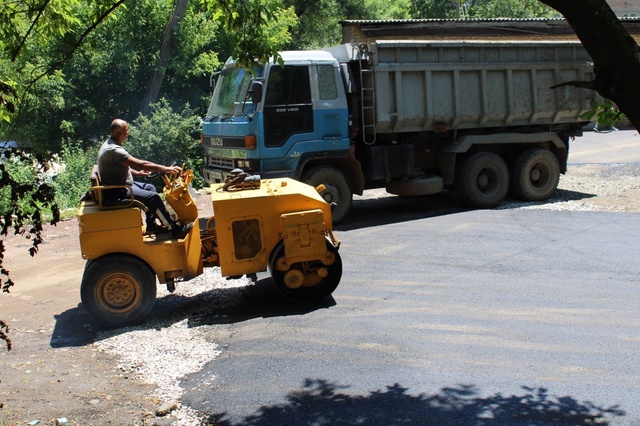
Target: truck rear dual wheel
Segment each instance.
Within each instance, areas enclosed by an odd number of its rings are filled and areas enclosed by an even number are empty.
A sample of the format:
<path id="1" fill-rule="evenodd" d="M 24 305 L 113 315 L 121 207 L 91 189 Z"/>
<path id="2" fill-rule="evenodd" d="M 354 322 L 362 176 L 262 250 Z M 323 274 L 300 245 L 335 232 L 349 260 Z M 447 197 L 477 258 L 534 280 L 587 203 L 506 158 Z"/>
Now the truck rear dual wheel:
<path id="1" fill-rule="evenodd" d="M 134 257 L 126 255 L 111 255 L 89 261 L 86 265 L 81 284 L 81 299 L 84 307 L 98 322 L 111 327 L 120 327 L 137 323 L 149 313 L 155 303 L 156 293 L 156 282 L 154 273 L 145 263 Z"/>
<path id="2" fill-rule="evenodd" d="M 280 241 L 274 249 L 270 257 L 268 267 L 277 291 L 288 300 L 297 303 L 305 304 L 317 302 L 332 294 L 339 284 L 342 273 L 342 261 L 337 249 L 327 240 L 327 254 L 325 259 L 295 263 L 284 268 L 281 266 L 285 256 L 284 242 Z M 318 274 L 319 269 L 323 270 L 327 274 Z"/>
<path id="3" fill-rule="evenodd" d="M 532 148 L 521 153 L 516 159 L 511 168 L 511 189 L 516 195 L 525 200 L 530 201 L 536 201 L 545 200 L 553 196 L 558 186 L 560 173 L 558 161 L 556 157 L 551 151 L 541 148 Z"/>
<path id="4" fill-rule="evenodd" d="M 321 184 L 325 185 L 325 190 L 320 193 L 323 199 L 331 204 L 336 203 L 332 208 L 332 219 L 333 223 L 337 223 L 344 219 L 350 208 L 352 203 L 352 192 L 343 173 L 338 168 L 332 167 L 323 167 L 314 168 L 305 173 L 302 178 L 303 182 L 315 187 Z"/>
<path id="5" fill-rule="evenodd" d="M 492 208 L 497 206 L 505 197 L 509 188 L 509 170 L 504 160 L 496 153 L 486 151 L 474 153 L 464 160 L 461 166 L 458 170 L 454 181 L 454 185 L 456 193 L 462 202 L 469 205 L 481 208 Z"/>

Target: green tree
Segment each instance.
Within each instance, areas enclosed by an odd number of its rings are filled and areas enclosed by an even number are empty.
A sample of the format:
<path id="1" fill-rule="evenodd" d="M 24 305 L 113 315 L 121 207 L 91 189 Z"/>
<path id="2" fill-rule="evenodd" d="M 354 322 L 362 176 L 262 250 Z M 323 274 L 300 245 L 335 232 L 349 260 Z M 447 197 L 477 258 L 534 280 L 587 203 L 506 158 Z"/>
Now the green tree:
<path id="1" fill-rule="evenodd" d="M 339 22 L 346 19 L 373 19 L 378 17 L 374 15 L 376 9 L 369 7 L 366 0 L 284 0 L 285 5 L 293 9 L 299 22 L 298 26 L 292 29 L 291 41 L 283 47 L 288 50 L 309 49 L 325 47 L 341 43 L 341 28 Z"/>
<path id="2" fill-rule="evenodd" d="M 6 236 L 10 230 L 31 239 L 32 244 L 29 250 L 31 256 L 35 255 L 42 240 L 43 220 L 42 214 L 47 211 L 51 212 L 52 218 L 50 222 L 55 225 L 59 220 L 59 211 L 55 201 L 55 194 L 48 171 L 50 163 L 42 158 L 22 151 L 6 152 L 0 162 L 0 196 L 2 200 L 0 204 L 0 236 Z M 0 288 L 7 293 L 14 284 L 9 275 L 9 271 L 5 269 L 2 262 L 4 253 L 4 240 L 0 238 Z"/>
<path id="3" fill-rule="evenodd" d="M 254 0 L 250 1 L 222 0 L 201 0 L 213 14 L 214 19 L 222 24 L 224 28 L 230 31 L 230 41 L 233 47 L 231 54 L 240 64 L 249 65 L 266 60 L 270 57 L 277 57 L 277 53 L 290 39 L 289 28 L 296 25 L 297 21 L 293 9 L 284 4 L 282 0 Z"/>
<path id="4" fill-rule="evenodd" d="M 209 78 L 213 71 L 219 69 L 226 58 L 232 54 L 233 48 L 229 34 L 219 22 L 212 20 L 210 15 L 200 3 L 192 1 L 174 39 L 172 57 L 171 61 L 167 67 L 163 85 L 159 96 L 173 100 L 176 105 L 189 103 L 196 111 L 206 111 L 209 100 Z"/>
<path id="5" fill-rule="evenodd" d="M 411 0 L 400 0 L 391 2 L 387 0 L 365 0 L 365 7 L 369 15 L 372 15 L 371 18 L 365 18 L 364 15 L 361 19 L 377 19 L 383 20 L 388 19 L 410 19 L 411 17 L 410 12 Z"/>
<path id="6" fill-rule="evenodd" d="M 81 0 L 16 0 L 4 2 L 0 16 L 0 48 L 2 62 L 9 62 L 19 65 L 13 67 L 3 64 L 0 68 L 0 95 L 12 98 L 9 104 L 4 100 L 0 106 L 2 117 L 6 122 L 10 119 L 10 114 L 19 113 L 20 106 L 28 101 L 25 97 L 38 82 L 59 70 L 100 23 L 107 19 L 125 0 L 97 0 L 89 3 Z"/>
<path id="7" fill-rule="evenodd" d="M 96 162 L 98 149 L 97 145 L 87 150 L 82 148 L 80 145 L 71 141 L 65 141 L 59 157 L 59 165 L 64 168 L 58 171 L 51 181 L 55 191 L 55 199 L 62 212 L 67 208 L 74 208 L 74 213 L 79 201 L 89 188 L 88 172 Z"/>
<path id="8" fill-rule="evenodd" d="M 139 107 L 139 94 L 145 87 L 138 81 L 151 72 L 150 64 L 154 62 L 154 53 L 148 46 L 159 36 L 162 20 L 158 18 L 164 13 L 161 2 L 131 0 L 128 8 L 119 10 L 112 16 L 107 25 L 98 26 L 76 50 L 76 54 L 63 63 L 59 69 L 44 77 L 23 94 L 23 101 L 20 111 L 11 124 L 10 131 L 17 139 L 33 141 L 36 151 L 43 152 L 47 150 L 55 152 L 60 151 L 62 139 L 83 140 L 87 144 L 99 135 L 105 121 L 109 121 L 114 114 L 136 114 Z M 28 70 L 36 58 L 26 53 L 17 60 Z M 41 49 L 40 57 L 51 60 L 57 54 L 58 48 Z M 30 73 L 23 77 L 22 85 L 28 84 Z"/>
<path id="9" fill-rule="evenodd" d="M 80 140 L 87 146 L 100 137 L 106 123 L 116 116 L 132 119 L 137 116 L 147 83 L 155 70 L 159 45 L 171 6 L 171 0 L 129 0 L 127 9 L 118 10 L 117 19 L 108 25 L 99 26 L 78 49 L 75 55 L 65 63 L 61 70 L 40 81 L 24 98 L 30 100 L 23 104 L 20 113 L 11 124 L 10 132 L 15 138 L 32 141 L 39 151 L 50 150 L 55 152 L 60 149 L 60 141 L 65 139 Z M 167 67 L 164 87 L 172 87 L 175 104 L 189 103 L 206 107 L 201 95 L 207 92 L 208 75 L 187 72 L 190 63 L 196 62 L 200 68 L 210 66 L 209 73 L 218 65 L 216 56 L 211 54 L 220 27 L 197 2 L 192 2 L 195 6 L 191 7 L 176 37 L 173 48 L 178 53 Z M 22 68 L 28 68 L 29 58 L 25 57 L 22 61 L 28 63 Z M 162 96 L 168 97 L 165 92 L 160 92 Z M 191 31 L 185 34 L 181 30 Z M 45 51 L 42 56 L 48 57 Z"/>
<path id="10" fill-rule="evenodd" d="M 457 2 L 449 0 L 411 0 L 410 14 L 413 18 L 432 19 L 449 19 L 456 18 L 456 3 L 467 11 L 467 17 L 472 18 L 529 18 L 557 16 L 557 13 L 552 9 L 536 0 L 470 0 Z"/>
<path id="11" fill-rule="evenodd" d="M 122 3 L 111 1 L 110 14 L 99 14 L 92 2 L 75 0 L 74 18 L 60 23 L 65 36 L 48 36 L 41 30 L 23 34 L 24 46 L 17 55 L 8 49 L 17 43 L 5 44 L 5 55 L 0 57 L 0 81 L 4 83 L 3 99 L 7 101 L 0 109 L 8 118 L 10 110 L 15 112 L 10 125 L 0 125 L 0 134 L 31 140 L 39 151 L 60 149 L 59 141 L 65 138 L 76 138 L 87 142 L 95 139 L 99 129 L 115 115 L 131 119 L 137 115 L 148 81 L 161 67 L 176 103 L 190 102 L 205 109 L 202 94 L 207 93 L 208 76 L 218 64 L 217 53 L 221 52 L 224 58 L 233 55 L 245 61 L 272 56 L 288 38 L 288 29 L 296 24 L 293 10 L 284 9 L 280 0 L 259 0 L 248 2 L 216 0 L 191 1 L 173 40 L 170 63 L 161 63 L 159 56 L 161 42 L 173 4 L 172 0 L 127 0 L 126 5 L 116 7 Z M 31 15 L 15 11 L 10 22 L 23 22 L 20 28 L 29 26 Z M 43 17 L 49 17 L 47 3 L 58 3 L 62 0 L 42 0 Z M 166 90 L 160 90 L 157 96 L 168 97 Z M 98 25 L 103 21 L 109 25 Z"/>
<path id="12" fill-rule="evenodd" d="M 456 8 L 455 3 L 450 0 L 411 0 L 410 13 L 411 17 L 415 19 L 451 19 L 456 17 Z"/>
<path id="13" fill-rule="evenodd" d="M 536 0 L 474 0 L 468 7 L 469 18 L 537 18 L 558 16 L 557 12 L 551 8 Z"/>

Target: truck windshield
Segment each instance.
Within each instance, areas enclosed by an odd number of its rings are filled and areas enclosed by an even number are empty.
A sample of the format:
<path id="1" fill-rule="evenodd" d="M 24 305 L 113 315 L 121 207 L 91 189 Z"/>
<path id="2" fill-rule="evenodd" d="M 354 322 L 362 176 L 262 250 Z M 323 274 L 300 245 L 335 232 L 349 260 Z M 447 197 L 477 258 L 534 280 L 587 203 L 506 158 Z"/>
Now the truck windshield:
<path id="1" fill-rule="evenodd" d="M 242 68 L 229 68 L 222 71 L 214 90 L 206 118 L 210 119 L 221 116 L 243 115 L 243 103 L 252 78 L 259 77 L 262 73 L 262 68 L 255 69 L 253 74 Z M 249 106 L 249 110 L 253 110 L 253 108 Z M 250 99 L 246 102 L 251 103 Z"/>

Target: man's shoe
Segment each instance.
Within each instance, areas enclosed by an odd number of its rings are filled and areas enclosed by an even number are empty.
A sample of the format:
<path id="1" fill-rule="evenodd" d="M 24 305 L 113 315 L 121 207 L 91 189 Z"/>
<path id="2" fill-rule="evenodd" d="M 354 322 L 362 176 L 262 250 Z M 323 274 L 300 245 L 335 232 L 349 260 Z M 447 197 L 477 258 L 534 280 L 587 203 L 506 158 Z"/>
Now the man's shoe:
<path id="1" fill-rule="evenodd" d="M 165 227 L 154 222 L 150 222 L 146 224 L 145 235 L 150 235 L 169 231 L 169 228 Z"/>
<path id="2" fill-rule="evenodd" d="M 173 235 L 174 238 L 176 238 L 180 239 L 185 237 L 190 231 L 193 227 L 193 223 L 188 223 L 190 224 L 183 225 L 179 225 L 175 224 L 172 228 L 171 231 Z"/>

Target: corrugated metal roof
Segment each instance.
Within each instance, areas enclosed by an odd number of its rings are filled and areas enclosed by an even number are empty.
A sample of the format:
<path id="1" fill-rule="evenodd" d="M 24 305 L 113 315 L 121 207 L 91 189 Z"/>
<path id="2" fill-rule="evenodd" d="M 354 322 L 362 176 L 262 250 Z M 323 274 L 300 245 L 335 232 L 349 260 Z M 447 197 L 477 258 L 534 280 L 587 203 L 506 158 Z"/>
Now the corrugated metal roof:
<path id="1" fill-rule="evenodd" d="M 374 25 L 387 24 L 426 23 L 471 23 L 494 22 L 566 22 L 565 18 L 487 18 L 483 19 L 406 19 L 384 20 L 344 20 L 339 22 L 342 24 L 349 24 Z M 640 17 L 619 17 L 619 21 L 640 21 Z"/>
<path id="2" fill-rule="evenodd" d="M 339 22 L 344 23 L 371 24 L 383 24 L 387 23 L 391 24 L 410 23 L 420 23 L 443 22 L 475 23 L 476 22 L 489 22 L 504 21 L 511 22 L 534 21 L 564 21 L 564 18 L 529 18 L 523 19 L 501 18 L 489 18 L 485 19 L 400 19 L 378 20 L 344 20 Z"/>

